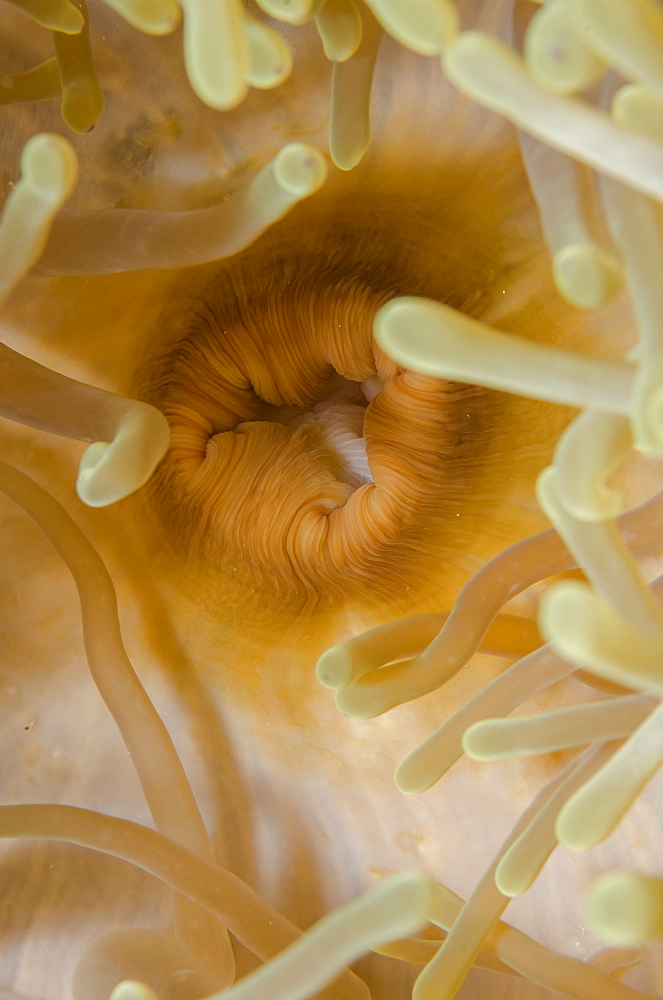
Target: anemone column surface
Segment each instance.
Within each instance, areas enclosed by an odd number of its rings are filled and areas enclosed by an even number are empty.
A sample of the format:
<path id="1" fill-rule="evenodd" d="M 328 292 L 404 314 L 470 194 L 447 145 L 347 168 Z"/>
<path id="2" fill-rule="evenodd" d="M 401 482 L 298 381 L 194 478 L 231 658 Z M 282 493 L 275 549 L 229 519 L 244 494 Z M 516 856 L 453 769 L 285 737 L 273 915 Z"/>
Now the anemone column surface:
<path id="1" fill-rule="evenodd" d="M 586 37 L 569 3 L 422 0 L 210 1 L 12 0 L 1 10 L 0 145 L 5 208 L 0 227 L 2 597 L 0 783 L 0 992 L 39 999 L 195 1000 L 201 996 L 439 998 L 638 997 L 663 994 L 659 882 L 616 880 L 588 887 L 615 868 L 656 877 L 661 844 L 657 666 L 663 631 L 656 584 L 660 479 L 658 290 L 663 254 L 658 205 L 660 4 L 580 3 Z M 72 148 L 44 140 L 64 158 L 59 186 L 20 154 L 33 135 L 65 136 Z"/>

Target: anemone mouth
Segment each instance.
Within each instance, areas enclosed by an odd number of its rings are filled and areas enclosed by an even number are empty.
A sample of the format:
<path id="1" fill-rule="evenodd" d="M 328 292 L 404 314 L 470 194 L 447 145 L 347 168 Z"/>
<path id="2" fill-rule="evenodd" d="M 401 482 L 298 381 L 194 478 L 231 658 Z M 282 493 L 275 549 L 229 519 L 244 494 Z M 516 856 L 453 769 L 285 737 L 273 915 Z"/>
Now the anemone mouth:
<path id="1" fill-rule="evenodd" d="M 226 261 L 186 272 L 158 327 L 133 391 L 165 413 L 171 426 L 171 448 L 148 489 L 148 504 L 175 554 L 187 565 L 205 565 L 220 579 L 230 579 L 265 603 L 296 610 L 321 608 L 407 606 L 439 584 L 439 564 L 444 563 L 450 592 L 459 551 L 474 557 L 485 542 L 486 506 L 500 531 L 498 510 L 514 481 L 504 481 L 500 456 L 514 402 L 498 392 L 409 372 L 390 360 L 373 341 L 374 315 L 385 302 L 411 288 L 477 316 L 493 307 L 508 236 L 494 204 L 487 213 L 494 218 L 494 241 L 454 243 L 440 269 L 440 251 L 431 260 L 432 216 L 443 217 L 449 233 L 459 231 L 468 200 L 459 170 L 442 197 L 433 195 L 432 177 L 422 178 L 422 194 L 393 173 L 389 184 L 380 178 L 374 191 L 360 177 L 356 189 L 315 198 L 245 251 Z M 526 475 L 536 449 L 525 431 L 516 446 Z M 494 202 L 493 175 L 472 190 L 472 198 Z"/>

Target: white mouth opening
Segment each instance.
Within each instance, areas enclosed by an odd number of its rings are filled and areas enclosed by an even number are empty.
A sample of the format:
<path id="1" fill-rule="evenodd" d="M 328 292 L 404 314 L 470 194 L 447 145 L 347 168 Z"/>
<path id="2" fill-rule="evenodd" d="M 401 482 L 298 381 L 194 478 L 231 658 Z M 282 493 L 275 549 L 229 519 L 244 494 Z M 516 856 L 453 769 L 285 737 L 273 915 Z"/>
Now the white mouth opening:
<path id="1" fill-rule="evenodd" d="M 375 481 L 370 468 L 366 450 L 366 441 L 364 437 L 364 419 L 367 405 L 381 390 L 384 384 L 380 378 L 372 377 L 361 384 L 345 380 L 330 398 L 313 406 L 310 410 L 289 421 L 290 426 L 296 427 L 305 424 L 315 424 L 322 430 L 326 443 L 343 460 L 348 483 L 355 488 Z"/>

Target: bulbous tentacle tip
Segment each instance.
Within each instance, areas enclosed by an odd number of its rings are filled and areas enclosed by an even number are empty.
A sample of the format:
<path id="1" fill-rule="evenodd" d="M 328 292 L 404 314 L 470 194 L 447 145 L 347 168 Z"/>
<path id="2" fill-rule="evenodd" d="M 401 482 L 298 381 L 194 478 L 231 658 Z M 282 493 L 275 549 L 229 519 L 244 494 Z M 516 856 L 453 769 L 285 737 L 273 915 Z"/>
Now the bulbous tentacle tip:
<path id="1" fill-rule="evenodd" d="M 156 994 L 147 984 L 130 980 L 126 980 L 119 983 L 112 991 L 109 1000 L 157 1000 Z"/>
<path id="2" fill-rule="evenodd" d="M 76 487 L 80 499 L 90 507 L 104 507 L 128 496 L 146 483 L 167 451 L 170 439 L 170 431 L 167 419 L 151 405 L 131 401 L 131 408 L 112 442 L 96 442 L 89 446 L 81 459 Z"/>
<path id="3" fill-rule="evenodd" d="M 590 888 L 587 901 L 588 920 L 599 937 L 607 943 L 620 947 L 635 945 L 661 936 L 663 929 L 663 884 L 660 879 L 651 878 L 642 874 L 623 870 L 614 870 L 606 873 L 597 879 Z"/>
<path id="4" fill-rule="evenodd" d="M 69 197 L 75 185 L 78 174 L 78 163 L 76 155 L 70 143 L 61 136 L 50 133 L 40 133 L 29 140 L 24 147 L 21 158 L 21 171 L 26 184 L 44 201 L 48 202 L 57 208 Z"/>
<path id="5" fill-rule="evenodd" d="M 325 182 L 328 172 L 327 164 L 324 155 L 318 150 L 303 143 L 292 143 L 287 145 L 278 153 L 273 162 L 274 175 L 277 182 L 285 191 L 299 198 L 303 198 L 317 191 Z"/>

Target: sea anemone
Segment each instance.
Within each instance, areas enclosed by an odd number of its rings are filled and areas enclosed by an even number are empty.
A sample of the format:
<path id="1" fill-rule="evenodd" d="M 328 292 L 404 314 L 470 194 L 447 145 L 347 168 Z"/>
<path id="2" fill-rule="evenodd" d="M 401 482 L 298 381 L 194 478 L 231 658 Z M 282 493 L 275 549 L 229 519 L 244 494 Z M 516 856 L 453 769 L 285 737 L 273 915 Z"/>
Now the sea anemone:
<path id="1" fill-rule="evenodd" d="M 6 993 L 58 1000 L 241 998 L 535 996 L 634 998 L 660 989 L 661 884 L 647 864 L 659 841 L 655 774 L 663 757 L 660 660 L 663 623 L 655 577 L 659 543 L 660 364 L 662 11 L 657 0 L 553 0 L 549 3 L 409 0 L 158 0 L 11 0 L 4 11 L 1 162 L 7 195 L 0 223 L 2 362 L 3 667 L 1 983 Z"/>

